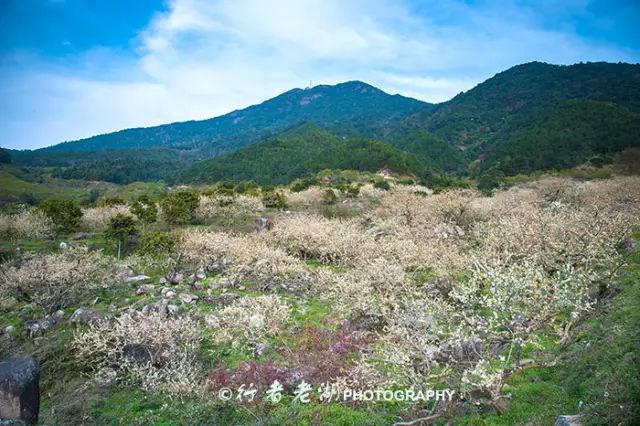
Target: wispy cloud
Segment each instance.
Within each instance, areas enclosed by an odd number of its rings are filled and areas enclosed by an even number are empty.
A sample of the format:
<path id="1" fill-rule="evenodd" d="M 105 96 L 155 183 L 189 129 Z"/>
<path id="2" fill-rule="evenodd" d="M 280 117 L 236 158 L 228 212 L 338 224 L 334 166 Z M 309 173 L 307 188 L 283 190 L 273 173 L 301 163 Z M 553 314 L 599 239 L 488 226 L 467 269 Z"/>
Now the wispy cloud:
<path id="1" fill-rule="evenodd" d="M 364 80 L 392 93 L 400 93 L 428 101 L 443 101 L 512 65 L 532 60 L 565 63 L 593 60 L 638 61 L 638 51 L 621 45 L 579 35 L 573 18 L 585 19 L 585 2 L 568 2 L 555 11 L 553 21 L 531 8 L 508 2 L 486 3 L 443 2 L 425 7 L 418 3 L 383 0 L 293 0 L 289 1 L 233 0 L 200 1 L 192 0 L 171 0 L 165 12 L 158 12 L 131 42 L 131 51 L 113 50 L 108 47 L 95 48 L 70 57 L 42 60 L 23 54 L 4 58 L 0 73 L 0 145 L 23 148 L 41 146 L 134 126 L 145 126 L 180 120 L 208 118 L 259 102 L 291 88 L 313 84 L 329 84 L 356 79 Z"/>

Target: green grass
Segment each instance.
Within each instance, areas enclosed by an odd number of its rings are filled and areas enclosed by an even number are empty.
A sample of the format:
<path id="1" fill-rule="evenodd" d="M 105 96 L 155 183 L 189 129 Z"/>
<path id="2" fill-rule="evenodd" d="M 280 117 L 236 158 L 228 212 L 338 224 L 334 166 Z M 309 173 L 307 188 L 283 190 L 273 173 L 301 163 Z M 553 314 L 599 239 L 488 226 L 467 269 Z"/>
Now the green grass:
<path id="1" fill-rule="evenodd" d="M 640 418 L 640 251 L 628 256 L 628 266 L 617 281 L 624 291 L 613 298 L 600 303 L 595 312 L 575 329 L 571 343 L 565 348 L 560 348 L 557 342 L 544 340 L 535 356 L 556 360 L 553 366 L 528 368 L 508 379 L 502 394 L 512 394 L 510 410 L 503 414 L 480 414 L 456 420 L 458 424 L 479 425 L 504 425 L 523 424 L 542 425 L 553 424 L 557 416 L 581 414 L 583 425 L 638 424 Z M 533 355 L 533 349 L 524 350 L 524 355 Z"/>

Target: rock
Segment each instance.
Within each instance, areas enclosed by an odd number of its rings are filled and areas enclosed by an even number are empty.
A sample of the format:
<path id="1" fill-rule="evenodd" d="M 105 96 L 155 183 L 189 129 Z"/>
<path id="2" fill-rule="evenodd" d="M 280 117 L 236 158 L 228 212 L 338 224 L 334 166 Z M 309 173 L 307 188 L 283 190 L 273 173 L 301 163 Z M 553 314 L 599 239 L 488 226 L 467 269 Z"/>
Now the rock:
<path id="1" fill-rule="evenodd" d="M 273 227 L 273 222 L 271 219 L 267 218 L 260 218 L 255 220 L 253 227 L 254 231 L 259 233 L 261 232 L 265 232 L 272 229 Z"/>
<path id="2" fill-rule="evenodd" d="M 168 304 L 167 306 L 166 304 L 166 309 L 168 316 L 173 317 L 174 317 L 178 316 L 181 310 L 179 306 L 172 304 Z"/>
<path id="3" fill-rule="evenodd" d="M 78 232 L 74 234 L 71 239 L 75 241 L 87 239 L 91 234 L 83 232 Z"/>
<path id="4" fill-rule="evenodd" d="M 581 426 L 580 415 L 562 415 L 557 418 L 555 423 L 554 426 Z"/>
<path id="5" fill-rule="evenodd" d="M 132 276 L 125 278 L 124 282 L 131 284 L 134 283 L 142 281 L 149 280 L 150 278 L 149 276 L 145 275 L 135 275 L 133 276 Z"/>
<path id="6" fill-rule="evenodd" d="M 125 359 L 133 361 L 140 363 L 144 363 L 151 362 L 153 358 L 153 351 L 148 346 L 140 344 L 125 344 L 122 349 L 122 355 Z"/>
<path id="7" fill-rule="evenodd" d="M 618 249 L 629 253 L 634 252 L 637 250 L 637 243 L 634 239 L 630 238 L 623 238 L 618 244 Z"/>
<path id="8" fill-rule="evenodd" d="M 116 264 L 112 269 L 110 274 L 115 280 L 119 282 L 123 282 L 126 278 L 134 276 L 135 272 L 127 265 L 123 264 Z"/>
<path id="9" fill-rule="evenodd" d="M 184 293 L 182 293 L 178 295 L 178 297 L 182 302 L 187 304 L 191 303 L 195 303 L 199 298 L 198 296 Z"/>
<path id="10" fill-rule="evenodd" d="M 270 350 L 270 346 L 269 344 L 261 343 L 257 343 L 254 348 L 254 356 L 257 357 L 262 356 L 269 348 Z"/>
<path id="11" fill-rule="evenodd" d="M 59 243 L 59 249 L 62 250 L 67 250 L 69 248 L 69 244 L 63 241 Z"/>
<path id="12" fill-rule="evenodd" d="M 11 325 L 8 326 L 0 327 L 0 334 L 9 334 L 15 331 L 15 326 Z"/>
<path id="13" fill-rule="evenodd" d="M 75 324 L 90 325 L 96 324 L 103 321 L 107 321 L 107 316 L 100 310 L 84 308 L 79 308 L 74 312 L 70 318 L 70 322 Z"/>
<path id="14" fill-rule="evenodd" d="M 24 328 L 29 337 L 33 338 L 42 335 L 59 324 L 64 315 L 64 311 L 58 311 L 52 315 L 47 315 L 44 319 L 40 320 L 34 320 L 26 321 Z"/>
<path id="15" fill-rule="evenodd" d="M 196 282 L 192 284 L 193 289 L 197 290 L 199 291 L 204 290 L 204 283 L 200 282 Z"/>
<path id="16" fill-rule="evenodd" d="M 155 287 L 155 285 L 151 284 L 145 284 L 140 286 L 139 286 L 136 291 L 136 295 L 147 295 L 152 293 Z"/>
<path id="17" fill-rule="evenodd" d="M 216 282 L 210 283 L 210 287 L 214 289 L 221 288 L 227 288 L 232 286 L 232 282 L 227 278 L 222 278 Z"/>
<path id="18" fill-rule="evenodd" d="M 17 419 L 32 424 L 37 423 L 39 414 L 40 400 L 39 382 L 40 376 L 40 370 L 37 361 L 30 357 L 13 357 L 0 361 L 0 418 L 5 419 Z"/>
<path id="19" fill-rule="evenodd" d="M 159 279 L 159 284 L 162 285 L 167 284 L 168 282 L 166 278 L 163 277 Z"/>
<path id="20" fill-rule="evenodd" d="M 206 273 L 204 269 L 204 268 L 201 267 L 197 269 L 195 273 L 195 277 L 196 279 L 201 281 L 206 279 L 207 277 Z"/>
<path id="21" fill-rule="evenodd" d="M 165 276 L 166 282 L 172 285 L 180 284 L 184 280 L 185 276 L 184 275 L 184 271 L 182 271 L 172 270 Z"/>
<path id="22" fill-rule="evenodd" d="M 206 304 L 214 306 L 224 306 L 229 305 L 236 300 L 240 298 L 240 295 L 232 292 L 227 292 L 229 293 L 224 293 L 218 296 L 206 296 L 203 300 Z"/>

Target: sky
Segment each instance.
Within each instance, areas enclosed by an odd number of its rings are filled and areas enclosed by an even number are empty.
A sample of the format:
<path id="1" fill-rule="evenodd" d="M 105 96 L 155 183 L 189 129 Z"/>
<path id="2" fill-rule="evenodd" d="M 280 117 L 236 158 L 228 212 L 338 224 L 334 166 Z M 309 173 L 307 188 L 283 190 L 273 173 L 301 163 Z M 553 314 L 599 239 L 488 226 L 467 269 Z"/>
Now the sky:
<path id="1" fill-rule="evenodd" d="M 15 149 L 31 149 L 132 127 L 144 127 L 178 121 L 210 118 L 260 102 L 296 87 L 361 80 L 392 94 L 398 93 L 429 102 L 443 102 L 514 65 L 535 60 L 558 64 L 592 61 L 640 63 L 640 0 L 497 1 L 341 0 L 0 0 L 0 146 Z"/>

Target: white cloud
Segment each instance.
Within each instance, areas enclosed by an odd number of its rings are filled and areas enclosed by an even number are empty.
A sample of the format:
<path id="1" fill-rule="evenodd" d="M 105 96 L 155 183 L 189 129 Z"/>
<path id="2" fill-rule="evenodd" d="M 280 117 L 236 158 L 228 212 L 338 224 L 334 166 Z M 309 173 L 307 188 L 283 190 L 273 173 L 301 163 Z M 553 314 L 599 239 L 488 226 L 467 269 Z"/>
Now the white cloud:
<path id="1" fill-rule="evenodd" d="M 331 84 L 358 78 L 392 93 L 399 93 L 429 101 L 443 101 L 510 66 L 532 60 L 567 63 L 589 60 L 633 60 L 638 54 L 613 47 L 585 42 L 572 31 L 543 28 L 535 10 L 501 2 L 500 6 L 490 3 L 472 7 L 460 2 L 446 2 L 418 11 L 415 5 L 389 0 L 271 0 L 172 0 L 166 12 L 158 13 L 136 38 L 133 56 L 98 49 L 73 59 L 68 65 L 23 61 L 14 66 L 11 81 L 0 82 L 0 94 L 5 100 L 0 106 L 0 125 L 0 145 L 19 147 L 41 146 L 129 127 L 154 125 L 172 121 L 207 118 L 260 102 L 292 88 L 306 86 L 310 80 L 315 84 Z"/>

